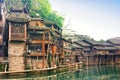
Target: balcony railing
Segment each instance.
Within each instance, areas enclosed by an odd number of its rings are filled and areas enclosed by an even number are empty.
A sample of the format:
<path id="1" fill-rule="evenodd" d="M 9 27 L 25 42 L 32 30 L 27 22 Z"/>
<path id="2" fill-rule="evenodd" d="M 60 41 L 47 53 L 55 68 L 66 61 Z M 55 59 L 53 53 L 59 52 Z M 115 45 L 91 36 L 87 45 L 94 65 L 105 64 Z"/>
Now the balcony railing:
<path id="1" fill-rule="evenodd" d="M 12 33 L 11 36 L 11 40 L 24 41 L 25 39 L 24 34 L 18 33 Z"/>

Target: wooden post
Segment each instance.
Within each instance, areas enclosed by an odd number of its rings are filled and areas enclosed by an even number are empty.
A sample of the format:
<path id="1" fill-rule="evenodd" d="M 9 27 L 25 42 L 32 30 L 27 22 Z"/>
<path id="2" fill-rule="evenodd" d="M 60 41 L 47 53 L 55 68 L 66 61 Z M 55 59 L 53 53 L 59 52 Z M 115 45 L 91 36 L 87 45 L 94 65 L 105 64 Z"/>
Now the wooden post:
<path id="1" fill-rule="evenodd" d="M 32 59 L 30 57 L 30 68 L 33 69 L 32 66 Z"/>
<path id="2" fill-rule="evenodd" d="M 7 66 L 8 64 L 6 62 L 5 67 L 5 73 L 7 70 Z"/>
<path id="3" fill-rule="evenodd" d="M 114 60 L 113 62 L 114 58 L 112 54 L 112 65 L 114 62 Z"/>
<path id="4" fill-rule="evenodd" d="M 45 33 L 43 33 L 43 37 L 42 41 L 43 39 L 42 48 L 43 60 L 43 68 L 45 68 Z"/>
<path id="5" fill-rule="evenodd" d="M 27 27 L 25 23 L 24 30 L 24 41 L 26 41 L 27 37 L 27 33 L 26 30 L 27 32 L 26 27 Z"/>
<path id="6" fill-rule="evenodd" d="M 11 23 L 9 21 L 9 42 L 11 39 Z"/>

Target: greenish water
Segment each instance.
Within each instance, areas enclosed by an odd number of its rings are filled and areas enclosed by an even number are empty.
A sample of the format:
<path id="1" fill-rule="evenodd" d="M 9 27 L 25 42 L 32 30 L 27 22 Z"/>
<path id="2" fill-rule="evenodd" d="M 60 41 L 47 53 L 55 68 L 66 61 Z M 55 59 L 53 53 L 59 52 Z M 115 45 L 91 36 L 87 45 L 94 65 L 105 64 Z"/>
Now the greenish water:
<path id="1" fill-rule="evenodd" d="M 51 74 L 51 73 L 46 76 L 39 77 L 42 75 L 30 75 L 25 77 L 27 78 L 12 79 L 13 80 L 120 80 L 120 65 L 103 65 L 101 66 L 93 66 L 85 67 L 82 69 L 72 71 L 64 72 L 56 74 Z"/>

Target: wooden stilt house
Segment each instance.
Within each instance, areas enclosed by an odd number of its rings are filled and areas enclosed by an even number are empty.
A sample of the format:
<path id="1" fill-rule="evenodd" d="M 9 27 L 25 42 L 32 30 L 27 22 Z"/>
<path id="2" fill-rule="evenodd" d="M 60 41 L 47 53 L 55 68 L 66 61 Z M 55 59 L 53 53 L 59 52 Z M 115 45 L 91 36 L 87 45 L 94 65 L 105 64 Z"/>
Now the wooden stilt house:
<path id="1" fill-rule="evenodd" d="M 48 67 L 47 62 L 48 56 L 47 58 L 50 48 L 50 40 L 51 42 L 50 33 L 50 28 L 48 28 L 43 24 L 41 19 L 39 18 L 32 18 L 29 24 L 29 26 L 27 30 L 28 31 L 27 36 L 27 66 L 31 69 L 39 69 Z"/>
<path id="2" fill-rule="evenodd" d="M 66 65 L 73 63 L 75 61 L 71 58 L 73 58 L 73 54 L 72 51 L 73 53 L 72 48 L 72 41 L 68 40 L 64 38 L 62 39 L 63 45 L 63 54 L 64 56 L 63 63 Z"/>
<path id="3" fill-rule="evenodd" d="M 56 67 L 60 62 L 60 57 L 62 49 L 61 40 L 60 41 L 61 37 L 61 31 L 60 33 L 59 28 L 56 28 L 54 23 L 48 21 L 42 20 L 39 18 L 32 18 L 29 25 L 28 30 L 28 37 L 27 42 L 28 40 L 27 47 L 27 53 L 28 53 L 27 55 L 29 59 L 27 59 L 29 64 L 30 68 L 36 69 L 45 68 L 52 67 Z"/>
<path id="4" fill-rule="evenodd" d="M 25 56 L 24 58 L 26 51 L 26 47 L 27 31 L 27 27 L 30 20 L 30 18 L 27 11 L 26 6 L 24 5 L 20 2 L 18 2 L 18 4 L 13 5 L 11 8 L 10 12 L 7 17 L 7 22 L 9 31 L 8 36 L 9 34 L 8 39 L 8 51 L 9 67 L 9 71 L 23 71 L 25 68 Z"/>
<path id="5" fill-rule="evenodd" d="M 90 44 L 91 46 L 92 44 L 92 55 L 93 53 L 91 60 L 88 60 L 93 63 L 89 63 L 93 65 L 104 64 L 111 64 L 115 63 L 115 56 L 117 52 L 117 48 L 113 47 L 112 44 L 110 44 L 104 41 L 100 41 L 90 40 L 83 40 L 86 42 Z"/>
<path id="6" fill-rule="evenodd" d="M 52 53 L 52 57 L 51 66 L 54 67 L 58 66 L 62 64 L 62 52 L 63 48 L 61 47 L 63 47 L 62 42 L 62 29 L 54 23 L 50 21 L 44 20 L 43 22 L 47 27 L 51 29 L 50 32 L 51 38 L 50 43 L 51 41 L 51 46 L 50 46 L 52 51 L 49 52 Z"/>
<path id="7" fill-rule="evenodd" d="M 112 44 L 112 45 L 118 49 L 118 52 L 116 54 L 116 64 L 120 64 L 120 38 L 118 37 L 116 38 L 109 39 L 106 41 Z"/>
<path id="8" fill-rule="evenodd" d="M 88 64 L 88 60 L 87 60 L 89 56 L 92 56 L 91 45 L 81 40 L 74 42 L 79 45 L 83 48 L 83 50 L 81 54 L 82 58 L 82 62 L 86 64 Z"/>
<path id="9" fill-rule="evenodd" d="M 74 63 L 77 63 L 82 62 L 83 57 L 82 56 L 83 51 L 83 47 L 76 43 L 72 43 L 72 51 L 74 58 Z"/>

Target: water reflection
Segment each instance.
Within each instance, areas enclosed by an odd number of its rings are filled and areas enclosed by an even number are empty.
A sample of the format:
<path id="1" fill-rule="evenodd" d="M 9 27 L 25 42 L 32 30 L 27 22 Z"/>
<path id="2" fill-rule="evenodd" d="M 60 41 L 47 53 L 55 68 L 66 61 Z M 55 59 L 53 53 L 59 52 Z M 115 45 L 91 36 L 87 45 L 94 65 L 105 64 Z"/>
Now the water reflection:
<path id="1" fill-rule="evenodd" d="M 40 77 L 39 76 L 41 75 L 31 76 L 33 75 L 29 76 L 26 76 L 26 78 L 12 79 L 13 80 L 120 80 L 120 65 L 105 65 L 101 66 L 92 66 L 86 67 L 82 69 L 74 71 L 70 71 L 56 74 L 53 75 L 49 74 L 48 76 Z"/>

